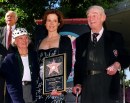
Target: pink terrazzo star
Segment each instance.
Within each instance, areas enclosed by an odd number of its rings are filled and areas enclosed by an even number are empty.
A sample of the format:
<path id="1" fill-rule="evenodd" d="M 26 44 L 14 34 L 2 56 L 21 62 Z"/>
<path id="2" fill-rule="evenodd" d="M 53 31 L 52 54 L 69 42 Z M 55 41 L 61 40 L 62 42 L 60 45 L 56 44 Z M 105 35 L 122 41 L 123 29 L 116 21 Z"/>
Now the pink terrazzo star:
<path id="1" fill-rule="evenodd" d="M 54 61 L 46 66 L 50 68 L 49 75 L 54 71 L 57 73 L 59 73 L 58 67 L 61 65 L 61 61 L 60 63 L 56 63 L 55 60 L 52 60 Z"/>

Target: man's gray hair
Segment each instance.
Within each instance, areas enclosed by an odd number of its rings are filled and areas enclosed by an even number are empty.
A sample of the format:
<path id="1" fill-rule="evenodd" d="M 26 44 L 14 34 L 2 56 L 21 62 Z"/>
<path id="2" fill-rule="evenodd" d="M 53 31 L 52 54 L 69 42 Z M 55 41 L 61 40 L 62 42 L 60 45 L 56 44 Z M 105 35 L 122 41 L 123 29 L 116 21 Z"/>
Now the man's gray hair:
<path id="1" fill-rule="evenodd" d="M 101 14 L 105 15 L 105 11 L 103 7 L 96 5 L 92 5 L 94 6 L 90 6 L 86 12 L 86 15 L 88 15 L 89 11 L 92 9 L 96 9 L 100 11 L 101 13 Z"/>
<path id="2" fill-rule="evenodd" d="M 11 10 L 7 11 L 7 13 L 5 14 L 5 18 L 6 17 L 8 13 L 12 13 L 15 15 L 15 19 L 19 18 L 18 17 L 17 13 L 14 11 Z"/>

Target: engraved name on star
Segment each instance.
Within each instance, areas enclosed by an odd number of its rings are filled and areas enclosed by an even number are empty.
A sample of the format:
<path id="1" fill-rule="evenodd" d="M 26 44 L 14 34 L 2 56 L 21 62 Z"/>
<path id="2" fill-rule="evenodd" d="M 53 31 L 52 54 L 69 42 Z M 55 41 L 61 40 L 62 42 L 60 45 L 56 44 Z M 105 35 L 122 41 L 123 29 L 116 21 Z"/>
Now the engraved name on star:
<path id="1" fill-rule="evenodd" d="M 52 62 L 46 66 L 50 68 L 49 75 L 54 71 L 57 73 L 59 73 L 58 67 L 61 65 L 61 62 L 57 63 L 55 61 L 54 59 L 53 62 Z"/>

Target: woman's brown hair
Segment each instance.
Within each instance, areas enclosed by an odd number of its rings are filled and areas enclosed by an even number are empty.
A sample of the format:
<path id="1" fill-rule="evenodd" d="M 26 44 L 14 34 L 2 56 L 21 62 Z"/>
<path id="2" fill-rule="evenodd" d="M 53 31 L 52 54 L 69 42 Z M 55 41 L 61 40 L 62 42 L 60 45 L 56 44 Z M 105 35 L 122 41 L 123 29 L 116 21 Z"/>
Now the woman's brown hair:
<path id="1" fill-rule="evenodd" d="M 49 10 L 48 10 L 44 13 L 43 18 L 43 24 L 45 24 L 47 19 L 47 16 L 50 14 L 56 14 L 58 18 L 58 21 L 60 24 L 58 28 L 59 29 L 63 26 L 64 22 L 63 20 L 64 18 L 62 12 L 58 11 L 60 10 L 51 9 Z"/>

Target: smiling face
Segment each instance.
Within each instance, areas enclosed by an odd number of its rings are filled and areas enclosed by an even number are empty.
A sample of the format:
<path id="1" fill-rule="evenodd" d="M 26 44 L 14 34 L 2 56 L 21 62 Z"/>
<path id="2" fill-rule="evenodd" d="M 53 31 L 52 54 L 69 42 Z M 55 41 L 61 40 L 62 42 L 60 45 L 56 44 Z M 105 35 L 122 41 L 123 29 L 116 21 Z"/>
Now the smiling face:
<path id="1" fill-rule="evenodd" d="M 5 20 L 6 24 L 12 26 L 16 23 L 18 18 L 17 17 L 16 13 L 12 11 L 8 11 L 5 16 Z"/>
<path id="2" fill-rule="evenodd" d="M 24 49 L 28 48 L 29 41 L 29 37 L 26 35 L 22 35 L 15 38 L 15 44 L 18 48 L 22 49 L 26 48 Z"/>
<path id="3" fill-rule="evenodd" d="M 57 32 L 59 24 L 60 24 L 58 21 L 58 16 L 55 14 L 49 14 L 47 17 L 46 23 L 45 24 L 46 28 L 48 31 L 49 32 Z"/>
<path id="4" fill-rule="evenodd" d="M 87 16 L 88 24 L 92 30 L 93 31 L 99 32 L 101 30 L 104 20 L 105 22 L 106 17 L 105 13 L 99 9 L 97 8 L 90 8 L 87 12 Z"/>

